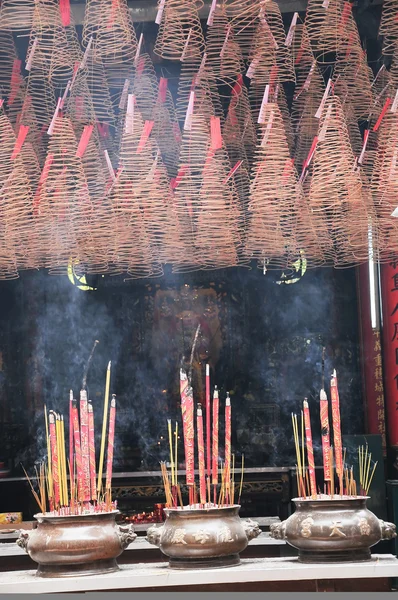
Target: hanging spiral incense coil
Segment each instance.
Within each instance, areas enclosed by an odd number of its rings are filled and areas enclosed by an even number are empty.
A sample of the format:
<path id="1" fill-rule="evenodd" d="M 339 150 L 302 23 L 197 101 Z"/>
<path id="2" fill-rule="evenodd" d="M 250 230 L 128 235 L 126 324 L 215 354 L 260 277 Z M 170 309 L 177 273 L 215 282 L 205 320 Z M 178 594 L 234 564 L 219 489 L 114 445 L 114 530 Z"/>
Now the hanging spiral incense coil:
<path id="1" fill-rule="evenodd" d="M 280 9 L 277 3 L 271 0 L 265 3 L 260 12 L 260 21 L 265 28 L 269 28 L 274 41 L 276 57 L 276 63 L 278 70 L 278 77 L 280 82 L 295 82 L 296 80 L 291 51 L 289 47 L 285 44 L 286 36 Z"/>
<path id="2" fill-rule="evenodd" d="M 315 150 L 309 196 L 310 208 L 314 213 L 319 212 L 323 213 L 327 218 L 329 232 L 334 244 L 334 266 L 341 266 L 358 264 L 368 259 L 368 234 L 369 222 L 374 216 L 373 207 L 367 203 L 368 199 L 364 193 L 361 177 L 355 166 L 355 162 L 340 100 L 336 95 L 326 101 L 320 121 L 318 137 L 318 143 Z"/>
<path id="3" fill-rule="evenodd" d="M 334 91 L 340 98 L 343 104 L 348 100 L 353 108 L 357 120 L 366 119 L 371 111 L 373 104 L 372 79 L 373 79 L 372 71 L 368 66 L 362 49 L 360 52 L 352 51 L 348 59 L 344 56 L 338 55 L 335 66 L 334 75 Z"/>
<path id="4" fill-rule="evenodd" d="M 105 66 L 120 66 L 127 62 L 131 64 L 137 49 L 137 40 L 135 36 L 134 29 L 130 27 L 128 13 L 128 9 L 126 0 L 88 0 L 86 4 L 85 14 L 83 26 L 83 45 L 87 46 L 91 37 L 95 40 L 96 51 Z"/>
<path id="5" fill-rule="evenodd" d="M 19 31 L 20 32 L 30 31 L 32 27 L 33 15 L 35 4 L 35 0 L 4 0 L 1 5 L 0 12 L 0 29 L 5 30 Z"/>
<path id="6" fill-rule="evenodd" d="M 373 172 L 371 182 L 371 190 L 376 210 L 379 239 L 379 257 L 381 261 L 387 261 L 396 255 L 398 248 L 398 220 L 391 215 L 397 207 L 396 197 L 398 186 L 397 166 L 398 162 L 397 139 L 398 112 L 390 113 L 385 116 L 386 121 L 378 132 L 378 145 L 375 153 Z"/>
<path id="7" fill-rule="evenodd" d="M 292 255 L 292 262 L 299 258 L 306 261 L 306 268 L 318 267 L 333 260 L 333 243 L 330 237 L 327 225 L 327 221 L 322 213 L 313 213 L 310 208 L 308 198 L 309 178 L 303 186 L 299 183 L 297 187 L 297 203 L 294 218 L 292 234 L 297 243 L 298 253 L 296 257 Z"/>
<path id="8" fill-rule="evenodd" d="M 231 20 L 231 24 L 234 30 L 235 38 L 239 45 L 244 57 L 247 58 L 251 47 L 254 34 L 258 26 L 259 21 L 260 9 L 266 3 L 259 0 L 252 1 L 250 0 L 238 1 L 230 0 L 226 0 L 225 5 L 227 14 Z"/>
<path id="9" fill-rule="evenodd" d="M 85 249 L 91 242 L 91 223 L 93 215 L 93 209 L 81 160 L 76 156 L 77 148 L 77 142 L 70 119 L 57 117 L 55 121 L 53 132 L 50 139 L 46 161 L 34 202 L 34 211 L 40 232 L 41 250 L 41 256 L 45 265 L 53 274 L 66 273 L 70 257 L 84 267 L 84 262 L 83 258 Z"/>
<path id="10" fill-rule="evenodd" d="M 159 90 L 158 98 L 151 119 L 154 123 L 152 131 L 153 136 L 161 153 L 163 163 L 166 167 L 170 178 L 176 177 L 177 173 L 181 139 L 181 133 L 177 118 L 173 101 L 171 94 L 168 88 L 164 89 L 167 84 L 167 80 L 162 79 L 160 85 L 164 87 Z"/>
<path id="11" fill-rule="evenodd" d="M 115 118 L 113 107 L 102 61 L 98 53 L 93 49 L 88 52 L 86 65 L 87 73 L 87 84 L 89 92 L 90 93 L 97 121 L 101 123 L 110 124 L 114 124 Z"/>
<path id="12" fill-rule="evenodd" d="M 151 120 L 152 114 L 156 103 L 158 92 L 158 82 L 154 67 L 150 57 L 146 52 L 140 54 L 135 71 L 132 92 L 135 96 L 138 107 L 145 121 L 146 120 Z"/>
<path id="13" fill-rule="evenodd" d="M 210 119 L 210 116 L 218 116 L 223 121 L 224 115 L 215 77 L 214 73 L 210 66 L 206 62 L 192 61 L 194 62 L 186 61 L 183 65 L 179 82 L 176 109 L 177 116 L 182 122 L 185 118 L 189 102 L 191 91 L 195 91 L 195 104 L 198 111 Z"/>
<path id="14" fill-rule="evenodd" d="M 76 63 L 80 63 L 83 58 L 83 53 L 80 44 L 72 11 L 70 13 L 70 23 L 64 27 L 66 35 L 67 41 L 67 48 L 71 58 L 73 64 L 75 69 Z"/>
<path id="15" fill-rule="evenodd" d="M 330 0 L 326 2 L 323 0 L 309 0 L 306 13 L 305 24 L 311 43 L 314 52 L 322 62 L 329 62 L 333 60 L 333 56 L 329 59 L 328 54 L 335 54 L 338 50 L 341 38 L 344 34 L 344 26 L 341 21 L 343 10 L 344 0 Z"/>
<path id="16" fill-rule="evenodd" d="M 0 215 L 1 219 L 0 236 L 0 279 L 16 278 L 18 269 L 32 268 L 36 266 L 33 256 L 29 251 L 29 236 L 34 235 L 31 218 L 32 202 L 32 194 L 28 179 L 20 152 L 15 154 L 16 138 L 10 122 L 4 114 L 0 114 L 0 182 L 1 196 Z"/>
<path id="17" fill-rule="evenodd" d="M 56 101 L 53 87 L 49 79 L 47 71 L 42 67 L 43 63 L 39 59 L 37 55 L 37 59 L 31 69 L 27 80 L 25 102 L 22 110 L 25 119 L 25 111 L 32 107 L 34 112 L 39 130 L 44 134 L 49 126 L 56 108 Z"/>
<path id="18" fill-rule="evenodd" d="M 176 60 L 188 60 L 194 58 L 201 57 L 205 46 L 203 35 L 197 8 L 194 0 L 166 0 L 160 25 L 154 49 L 155 54 L 165 59 Z"/>
<path id="19" fill-rule="evenodd" d="M 397 18 L 398 8 L 398 4 L 397 0 L 386 0 L 383 2 L 381 20 L 379 30 L 379 36 L 383 36 L 383 43 L 382 50 L 383 54 L 389 56 L 393 54 L 396 50 L 398 38 L 398 23 Z"/>
<path id="20" fill-rule="evenodd" d="M 15 61 L 19 59 L 18 58 L 13 38 L 11 31 L 3 29 L 0 29 L 0 86 L 3 96 L 9 97 L 11 89 L 11 83 Z"/>
<path id="21" fill-rule="evenodd" d="M 260 127 L 252 174 L 249 207 L 250 220 L 247 231 L 245 251 L 246 255 L 249 259 L 256 259 L 261 262 L 270 260 L 272 265 L 285 267 L 288 262 L 288 257 L 298 252 L 297 244 L 292 234 L 292 226 L 294 217 L 297 181 L 297 177 L 291 159 L 284 128 L 282 115 L 277 104 L 269 103 L 264 106 L 262 122 Z"/>
<path id="22" fill-rule="evenodd" d="M 225 183 L 229 168 L 226 152 L 221 148 L 206 163 L 203 171 L 201 188 L 198 198 L 198 209 L 195 239 L 195 247 L 203 269 L 208 269 L 232 267 L 238 264 L 238 250 L 241 240 L 239 229 L 240 219 L 236 192 L 232 179 Z"/>
<path id="23" fill-rule="evenodd" d="M 30 56 L 35 45 L 32 63 L 33 67 L 39 63 L 43 71 L 47 71 L 52 82 L 55 87 L 65 87 L 73 75 L 73 59 L 68 50 L 68 43 L 66 33 L 62 23 L 58 4 L 53 0 L 36 0 L 35 3 L 32 26 L 27 55 Z"/>
<path id="24" fill-rule="evenodd" d="M 227 17 L 224 4 L 217 5 L 213 17 L 212 25 L 208 27 L 206 42 L 206 49 L 207 63 L 212 69 L 218 83 L 227 87 L 224 93 L 229 96 L 230 92 L 229 88 L 233 86 L 236 80 L 236 76 L 244 72 L 244 64 L 242 54 L 238 44 L 234 38 L 234 33 Z"/>
<path id="25" fill-rule="evenodd" d="M 65 101 L 64 108 L 65 114 L 72 122 L 74 126 L 91 124 L 98 120 L 95 110 L 88 83 L 88 71 L 85 69 L 79 69 L 76 74 L 74 82 Z"/>

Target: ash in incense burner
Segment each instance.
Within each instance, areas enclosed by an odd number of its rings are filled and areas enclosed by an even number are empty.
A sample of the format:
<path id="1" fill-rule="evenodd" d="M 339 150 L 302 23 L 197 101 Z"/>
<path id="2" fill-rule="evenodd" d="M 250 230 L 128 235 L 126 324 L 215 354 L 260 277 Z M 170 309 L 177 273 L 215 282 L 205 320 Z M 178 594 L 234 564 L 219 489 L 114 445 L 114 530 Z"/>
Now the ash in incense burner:
<path id="1" fill-rule="evenodd" d="M 250 540 L 258 536 L 261 532 L 258 524 L 250 520 L 241 520 L 239 516 L 240 505 L 222 506 L 210 505 L 204 508 L 199 506 L 165 509 L 166 521 L 163 526 L 151 526 L 147 532 L 147 540 L 152 544 L 158 546 L 165 555 L 169 557 L 169 566 L 176 569 L 211 568 L 233 566 L 239 564 L 240 560 L 239 555 L 247 546 Z"/>

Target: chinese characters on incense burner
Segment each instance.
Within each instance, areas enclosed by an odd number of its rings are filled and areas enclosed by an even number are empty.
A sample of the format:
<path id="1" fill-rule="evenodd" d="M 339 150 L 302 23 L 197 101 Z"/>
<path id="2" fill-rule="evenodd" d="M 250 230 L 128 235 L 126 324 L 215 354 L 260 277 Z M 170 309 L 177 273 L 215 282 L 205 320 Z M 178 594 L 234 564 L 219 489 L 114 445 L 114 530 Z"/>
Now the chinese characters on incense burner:
<path id="1" fill-rule="evenodd" d="M 235 476 L 235 456 L 231 452 L 231 400 L 227 392 L 225 403 L 225 424 L 224 463 L 219 464 L 219 411 L 220 403 L 218 390 L 215 385 L 213 396 L 213 406 L 211 406 L 210 391 L 210 372 L 207 364 L 206 371 L 206 404 L 204 417 L 201 403 L 197 403 L 196 416 L 196 427 L 198 470 L 198 486 L 195 480 L 195 436 L 194 397 L 190 378 L 184 369 L 180 369 L 180 392 L 186 471 L 186 485 L 188 489 L 188 504 L 187 509 L 199 508 L 208 508 L 234 505 L 236 496 L 239 504 L 243 483 L 244 456 L 242 455 L 239 490 L 237 495 Z M 171 420 L 168 420 L 168 428 L 170 451 L 170 476 L 165 462 L 161 463 L 161 467 L 166 499 L 166 507 L 171 508 L 184 508 L 178 477 L 177 445 L 178 439 L 178 423 L 174 432 L 174 445 L 171 424 Z M 221 470 L 221 483 L 218 479 Z"/>
<path id="2" fill-rule="evenodd" d="M 368 494 L 375 471 L 378 462 L 372 463 L 371 453 L 362 446 L 358 448 L 359 488 L 354 477 L 354 469 L 346 464 L 345 453 L 342 443 L 340 409 L 340 403 L 336 371 L 334 371 L 330 382 L 331 409 L 333 433 L 333 447 L 331 443 L 331 430 L 329 424 L 329 402 L 324 388 L 320 392 L 320 419 L 322 446 L 324 490 L 322 494 L 316 480 L 312 433 L 310 417 L 310 408 L 307 399 L 304 400 L 301 415 L 301 437 L 299 433 L 299 425 L 297 415 L 292 413 L 292 420 L 297 462 L 296 467 L 297 488 L 299 497 L 312 499 L 333 498 L 336 494 L 340 497 L 349 497 L 364 496 Z M 306 467 L 306 459 L 305 454 L 307 454 L 308 467 Z"/>

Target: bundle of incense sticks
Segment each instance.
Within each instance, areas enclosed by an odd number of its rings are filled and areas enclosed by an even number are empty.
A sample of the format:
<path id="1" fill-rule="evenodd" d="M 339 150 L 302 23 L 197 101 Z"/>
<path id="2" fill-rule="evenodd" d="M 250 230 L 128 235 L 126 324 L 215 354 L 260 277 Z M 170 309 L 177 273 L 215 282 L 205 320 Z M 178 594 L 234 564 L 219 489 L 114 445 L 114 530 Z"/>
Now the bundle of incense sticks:
<path id="1" fill-rule="evenodd" d="M 47 407 L 44 406 L 45 425 L 46 429 L 47 463 L 40 465 L 35 478 L 38 483 L 39 493 L 36 492 L 29 478 L 32 491 L 42 513 L 65 515 L 82 514 L 89 512 L 100 512 L 114 510 L 117 504 L 111 500 L 111 489 L 115 424 L 116 416 L 116 398 L 113 394 L 109 412 L 109 396 L 111 363 L 108 363 L 106 379 L 103 422 L 98 473 L 97 477 L 95 444 L 94 409 L 92 402 L 88 400 L 86 389 L 81 390 L 79 411 L 71 390 L 69 401 L 69 459 L 66 455 L 64 416 L 52 410 L 47 413 Z M 107 438 L 106 485 L 104 491 L 102 484 L 106 439 Z M 108 411 L 109 413 L 109 428 L 107 433 Z"/>
<path id="2" fill-rule="evenodd" d="M 318 498 L 333 497 L 333 495 L 354 497 L 358 495 L 367 495 L 369 491 L 378 462 L 373 463 L 367 447 L 359 446 L 358 452 L 359 487 L 354 476 L 354 467 L 346 465 L 346 449 L 342 447 L 340 407 L 336 370 L 334 371 L 330 382 L 334 447 L 330 445 L 329 410 L 327 395 L 323 388 L 320 393 L 320 414 L 322 445 L 324 484 L 324 493 L 321 494 L 316 482 L 314 456 L 309 403 L 305 398 L 301 415 L 301 436 L 299 432 L 298 416 L 292 413 L 292 422 L 296 456 L 296 474 L 298 495 L 302 498 Z M 307 452 L 308 467 L 306 467 L 305 448 Z M 335 474 L 338 482 L 335 486 Z"/>
<path id="3" fill-rule="evenodd" d="M 181 368 L 180 377 L 181 403 L 186 471 L 186 486 L 188 490 L 188 503 L 187 508 L 206 508 L 233 505 L 237 494 L 235 476 L 240 473 L 238 504 L 240 501 L 243 487 L 244 467 L 244 455 L 242 455 L 241 469 L 235 469 L 235 456 L 231 451 L 231 401 L 228 392 L 225 403 L 225 449 L 224 464 L 219 465 L 219 397 L 217 388 L 214 389 L 213 407 L 210 400 L 210 375 L 207 367 L 206 372 L 206 411 L 205 416 L 207 443 L 205 449 L 203 410 L 201 402 L 197 404 L 196 419 L 196 427 L 198 470 L 195 472 L 195 452 L 194 447 L 195 433 L 193 413 L 194 409 L 193 391 L 189 377 L 185 370 Z M 166 463 L 161 461 L 161 470 L 167 506 L 177 508 L 178 504 L 183 510 L 182 490 L 177 478 L 178 466 L 177 454 L 178 448 L 178 422 L 173 433 L 172 430 L 171 419 L 168 419 L 168 432 L 170 451 L 170 476 Z M 212 416 L 212 444 L 210 444 L 209 436 L 211 416 Z M 198 472 L 198 486 L 194 475 Z M 221 483 L 219 486 L 219 472 L 221 472 Z"/>

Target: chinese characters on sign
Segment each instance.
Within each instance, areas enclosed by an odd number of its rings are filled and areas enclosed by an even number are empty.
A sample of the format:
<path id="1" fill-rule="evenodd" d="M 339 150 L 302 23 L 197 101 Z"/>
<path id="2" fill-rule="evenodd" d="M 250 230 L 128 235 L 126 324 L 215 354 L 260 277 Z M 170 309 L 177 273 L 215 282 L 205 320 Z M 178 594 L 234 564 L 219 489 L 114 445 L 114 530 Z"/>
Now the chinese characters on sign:
<path id="1" fill-rule="evenodd" d="M 383 375 L 382 364 L 381 349 L 380 330 L 373 330 L 373 347 L 374 369 L 374 373 L 375 383 L 374 390 L 376 394 L 377 416 L 377 428 L 378 432 L 382 437 L 383 452 L 386 448 L 385 412 L 384 403 L 384 394 Z M 397 349 L 398 347 L 398 341 L 397 343 Z"/>

